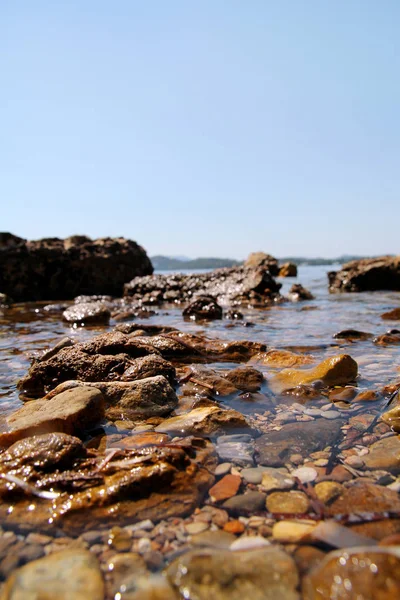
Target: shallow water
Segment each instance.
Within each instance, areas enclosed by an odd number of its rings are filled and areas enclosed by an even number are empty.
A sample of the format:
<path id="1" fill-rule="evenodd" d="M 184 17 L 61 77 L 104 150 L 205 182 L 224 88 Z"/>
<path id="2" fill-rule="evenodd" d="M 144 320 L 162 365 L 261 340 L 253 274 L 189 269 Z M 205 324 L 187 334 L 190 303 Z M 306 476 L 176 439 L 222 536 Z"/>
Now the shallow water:
<path id="1" fill-rule="evenodd" d="M 351 342 L 332 339 L 335 333 L 344 329 L 356 329 L 378 335 L 400 324 L 395 321 L 383 321 L 380 314 L 400 305 L 400 292 L 369 292 L 357 294 L 329 294 L 327 284 L 327 272 L 340 266 L 331 266 L 299 266 L 297 278 L 281 279 L 283 295 L 295 283 L 301 283 L 314 294 L 316 300 L 296 303 L 288 302 L 265 310 L 249 309 L 240 309 L 251 326 L 225 320 L 199 324 L 183 320 L 180 308 L 159 309 L 157 314 L 145 320 L 146 324 L 160 324 L 174 326 L 184 331 L 230 340 L 243 339 L 264 342 L 271 348 L 300 348 L 322 359 L 338 353 L 338 349 L 350 354 L 359 364 L 359 389 L 371 389 L 389 384 L 400 376 L 400 346 L 376 346 L 371 340 Z M 19 407 L 21 402 L 16 386 L 18 380 L 27 372 L 32 357 L 40 354 L 66 336 L 83 340 L 112 328 L 116 323 L 111 320 L 110 327 L 71 327 L 61 321 L 61 314 L 48 314 L 44 309 L 45 303 L 27 303 L 4 309 L 0 315 L 0 412 L 4 415 Z"/>

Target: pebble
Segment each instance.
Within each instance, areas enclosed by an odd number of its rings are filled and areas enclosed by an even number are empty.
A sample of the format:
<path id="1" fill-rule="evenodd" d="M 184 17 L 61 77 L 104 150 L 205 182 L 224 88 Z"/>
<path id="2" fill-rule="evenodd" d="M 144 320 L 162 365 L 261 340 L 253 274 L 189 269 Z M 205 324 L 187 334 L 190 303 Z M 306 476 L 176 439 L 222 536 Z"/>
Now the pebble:
<path id="1" fill-rule="evenodd" d="M 185 525 L 185 529 L 188 534 L 193 535 L 198 534 L 205 531 L 209 529 L 209 524 L 204 522 L 198 521 L 197 522 L 189 523 Z"/>
<path id="2" fill-rule="evenodd" d="M 320 417 L 321 415 L 321 409 L 315 408 L 304 409 L 304 414 L 314 417 Z"/>
<path id="3" fill-rule="evenodd" d="M 146 519 L 135 524 L 125 526 L 125 529 L 131 532 L 134 532 L 140 530 L 150 530 L 154 529 L 154 524 L 150 519 Z"/>
<path id="4" fill-rule="evenodd" d="M 265 470 L 263 474 L 261 483 L 263 491 L 267 491 L 268 492 L 274 490 L 291 489 L 295 483 L 293 479 L 286 470 L 269 467 L 265 467 Z"/>
<path id="5" fill-rule="evenodd" d="M 304 461 L 304 460 L 301 454 L 294 454 L 290 456 L 290 462 L 294 464 L 295 465 L 299 465 L 303 463 Z"/>
<path id="6" fill-rule="evenodd" d="M 223 463 L 218 464 L 215 470 L 215 475 L 218 476 L 222 476 L 230 472 L 232 465 L 231 463 L 227 462 Z"/>
<path id="7" fill-rule="evenodd" d="M 340 412 L 339 412 L 335 410 L 329 410 L 323 411 L 322 407 L 321 410 L 324 412 L 321 412 L 321 417 L 325 418 L 326 419 L 336 419 L 340 417 Z"/>
<path id="8" fill-rule="evenodd" d="M 309 499 L 302 491 L 290 491 L 288 492 L 273 492 L 267 497 L 266 504 L 267 510 L 272 513 L 302 514 L 307 512 L 309 508 Z"/>
<path id="9" fill-rule="evenodd" d="M 239 520 L 233 520 L 227 522 L 224 527 L 224 531 L 235 534 L 243 533 L 245 529 L 245 527 L 244 523 Z"/>
<path id="10" fill-rule="evenodd" d="M 223 508 L 233 513 L 243 511 L 251 513 L 256 511 L 263 510 L 265 507 L 266 494 L 261 492 L 253 491 L 244 494 L 240 494 L 231 498 L 227 500 L 223 503 Z"/>
<path id="11" fill-rule="evenodd" d="M 284 543 L 297 543 L 312 532 L 316 525 L 317 524 L 313 521 L 282 520 L 284 521 L 279 521 L 274 524 L 272 530 L 272 536 L 277 542 Z"/>
<path id="12" fill-rule="evenodd" d="M 147 552 L 151 551 L 151 541 L 149 538 L 143 537 L 138 540 L 137 545 L 137 550 L 140 554 L 144 554 Z"/>
<path id="13" fill-rule="evenodd" d="M 232 542 L 230 546 L 230 550 L 234 551 L 255 549 L 267 546 L 269 546 L 270 542 L 264 538 L 260 536 L 242 536 L 233 542 Z"/>
<path id="14" fill-rule="evenodd" d="M 317 496 L 320 501 L 326 504 L 343 493 L 344 489 L 344 486 L 337 482 L 333 481 L 326 481 L 315 484 L 314 490 Z"/>
<path id="15" fill-rule="evenodd" d="M 241 477 L 237 475 L 227 474 L 213 486 L 209 489 L 209 496 L 213 502 L 218 502 L 230 498 L 236 494 L 240 486 L 241 482 Z"/>
<path id="16" fill-rule="evenodd" d="M 246 482 L 254 484 L 260 484 L 262 480 L 263 473 L 269 468 L 261 466 L 251 468 L 245 468 L 241 470 L 241 475 Z"/>
<path id="17" fill-rule="evenodd" d="M 352 455 L 354 456 L 348 456 L 344 461 L 345 464 L 350 466 L 353 468 L 357 469 L 361 469 L 364 465 L 365 464 L 361 457 Z"/>
<path id="18" fill-rule="evenodd" d="M 228 549 L 232 543 L 236 540 L 236 537 L 231 533 L 220 530 L 214 531 L 206 531 L 191 537 L 190 542 L 192 546 L 196 546 L 209 547 L 221 549 Z"/>
<path id="19" fill-rule="evenodd" d="M 325 458 L 321 458 L 314 461 L 314 465 L 317 467 L 324 467 L 328 465 L 329 461 L 329 460 Z"/>
<path id="20" fill-rule="evenodd" d="M 317 472 L 314 468 L 310 467 L 301 467 L 291 472 L 291 476 L 294 477 L 298 478 L 303 484 L 308 483 L 313 481 L 318 477 L 318 473 Z"/>

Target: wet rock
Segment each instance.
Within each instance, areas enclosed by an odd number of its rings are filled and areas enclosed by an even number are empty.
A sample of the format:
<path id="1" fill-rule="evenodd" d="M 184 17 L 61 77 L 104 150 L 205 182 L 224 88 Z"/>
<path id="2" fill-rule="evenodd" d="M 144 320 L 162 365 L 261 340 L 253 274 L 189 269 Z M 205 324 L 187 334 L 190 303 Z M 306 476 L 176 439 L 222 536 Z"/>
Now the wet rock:
<path id="1" fill-rule="evenodd" d="M 314 529 L 316 525 L 315 521 L 283 520 L 276 522 L 273 526 L 272 533 L 274 540 L 280 543 L 298 543 L 309 536 L 309 535 Z"/>
<path id="2" fill-rule="evenodd" d="M 68 323 L 83 325 L 96 324 L 108 324 L 111 316 L 111 314 L 107 306 L 99 302 L 88 302 L 86 303 L 76 304 L 66 309 L 63 313 L 63 319 Z"/>
<path id="3" fill-rule="evenodd" d="M 29 490 L 40 490 L 40 495 L 35 500 L 35 511 L 29 510 L 29 520 L 25 519 L 31 500 L 26 490 L 19 485 L 2 490 L 3 501 L 0 505 L 0 519 L 6 528 L 18 527 L 27 530 L 49 532 L 62 530 L 71 536 L 106 526 L 110 527 L 136 523 L 150 519 L 155 523 L 163 519 L 190 514 L 199 504 L 214 481 L 212 474 L 216 463 L 212 445 L 202 440 L 186 439 L 180 443 L 155 445 L 125 450 L 113 450 L 112 457 L 90 450 L 90 456 L 80 457 L 66 470 L 55 468 L 40 473 L 34 468 L 22 473 Z M 13 504 L 13 512 L 8 511 L 10 498 Z M 50 494 L 51 502 L 42 493 Z"/>
<path id="4" fill-rule="evenodd" d="M 89 598 L 93 600 L 103 600 L 104 594 L 104 585 L 98 562 L 93 553 L 83 550 L 73 549 L 75 550 L 63 550 L 29 563 L 16 571 L 9 577 L 1 593 L 1 600 L 35 600 L 39 598 L 56 598 L 60 600 L 68 600 L 72 598 L 76 600 L 85 600 Z"/>
<path id="5" fill-rule="evenodd" d="M 246 597 L 255 600 L 298 600 L 297 586 L 298 582 L 298 576 L 297 569 L 293 560 L 288 554 L 277 548 L 269 547 L 255 550 L 231 552 L 207 550 L 190 552 L 180 557 L 167 568 L 167 576 L 171 584 L 186 598 L 195 600 L 241 600 Z"/>
<path id="6" fill-rule="evenodd" d="M 51 358 L 57 354 L 61 349 L 72 346 L 74 345 L 74 341 L 70 338 L 68 337 L 64 337 L 53 347 L 43 353 L 43 355 L 37 360 L 41 361 L 45 361 Z"/>
<path id="7" fill-rule="evenodd" d="M 333 598 L 347 598 L 375 600 L 381 600 L 395 598 L 400 596 L 400 558 L 396 550 L 388 548 L 381 548 L 359 547 L 339 550 L 328 554 L 310 573 L 304 581 L 303 590 L 305 600 L 329 600 Z"/>
<path id="8" fill-rule="evenodd" d="M 257 466 L 259 467 L 255 467 L 245 468 L 241 470 L 241 476 L 246 482 L 254 484 L 261 484 L 264 473 L 271 469 L 268 467 Z"/>
<path id="9" fill-rule="evenodd" d="M 217 407 L 205 407 L 195 409 L 186 414 L 168 419 L 155 428 L 159 432 L 164 432 L 177 435 L 194 433 L 204 435 L 208 435 L 229 429 L 247 429 L 249 427 L 245 418 L 242 414 L 232 409 L 224 410 Z"/>
<path id="10" fill-rule="evenodd" d="M 304 492 L 296 491 L 288 491 L 286 492 L 273 492 L 267 496 L 266 504 L 267 510 L 272 513 L 295 514 L 302 514 L 307 512 L 310 506 L 309 499 Z"/>
<path id="11" fill-rule="evenodd" d="M 258 454 L 258 464 L 275 467 L 283 466 L 288 462 L 291 455 L 297 453 L 306 456 L 315 451 L 321 450 L 335 442 L 338 438 L 341 432 L 341 427 L 345 421 L 338 419 L 331 421 L 326 421 L 321 418 L 315 421 L 290 423 L 286 425 L 279 431 L 272 431 L 257 438 L 256 443 L 256 450 Z"/>
<path id="12" fill-rule="evenodd" d="M 283 264 L 282 264 L 279 269 L 279 277 L 297 277 L 297 265 L 294 263 L 288 262 Z"/>
<path id="13" fill-rule="evenodd" d="M 231 514 L 235 515 L 246 514 L 251 514 L 265 509 L 266 495 L 265 493 L 256 491 L 251 491 L 244 494 L 237 495 L 225 501 L 222 506 Z"/>
<path id="14" fill-rule="evenodd" d="M 340 514 L 350 515 L 355 513 L 376 512 L 378 513 L 387 511 L 391 511 L 395 512 L 400 510 L 400 500 L 399 496 L 396 492 L 385 487 L 360 480 L 350 487 L 346 488 L 343 494 L 334 500 L 327 509 L 327 514 L 331 515 Z"/>
<path id="15" fill-rule="evenodd" d="M 329 289 L 330 293 L 347 292 L 356 292 L 380 290 L 400 290 L 400 257 L 383 256 L 375 258 L 356 260 L 350 262 L 343 265 L 341 271 L 328 273 Z"/>
<path id="16" fill-rule="evenodd" d="M 151 274 L 153 270 L 151 263 L 143 249 L 133 241 L 122 238 L 103 238 L 92 240 L 84 236 L 73 236 L 64 240 L 56 238 L 49 238 L 36 241 L 30 241 L 8 234 L 14 241 L 2 247 L 0 255 L 0 288 L 3 293 L 11 295 L 16 302 L 39 300 L 71 299 L 80 294 L 108 294 L 112 296 L 121 296 L 124 283 L 136 276 Z"/>
<path id="17" fill-rule="evenodd" d="M 296 469 L 290 473 L 291 477 L 296 477 L 303 484 L 309 483 L 313 481 L 318 477 L 318 473 L 316 469 L 311 467 L 301 467 Z"/>
<path id="18" fill-rule="evenodd" d="M 243 391 L 254 392 L 259 390 L 264 380 L 263 374 L 258 370 L 251 367 L 239 367 L 228 372 L 225 377 L 237 388 Z"/>
<path id="19" fill-rule="evenodd" d="M 236 539 L 235 535 L 231 533 L 220 530 L 216 530 L 214 531 L 206 531 L 192 536 L 190 541 L 192 546 L 211 548 L 222 549 L 229 549 L 231 545 Z"/>
<path id="20" fill-rule="evenodd" d="M 315 362 L 315 359 L 311 356 L 297 354 L 289 351 L 272 349 L 264 353 L 256 354 L 251 360 L 251 362 L 268 366 L 272 368 L 282 368 L 306 365 Z"/>
<path id="21" fill-rule="evenodd" d="M 225 313 L 225 317 L 226 319 L 235 320 L 240 320 L 244 319 L 244 315 L 240 311 L 232 309 L 230 310 L 229 310 Z"/>
<path id="22" fill-rule="evenodd" d="M 330 386 L 344 385 L 353 381 L 357 377 L 358 369 L 356 361 L 348 355 L 343 354 L 326 359 L 314 368 L 301 370 L 289 369 L 285 369 L 271 379 L 270 384 L 273 389 L 290 389 L 298 385 L 309 384 L 316 381 L 322 381 L 326 386 Z"/>
<path id="23" fill-rule="evenodd" d="M 294 284 L 290 289 L 288 293 L 288 298 L 292 301 L 294 302 L 306 300 L 313 300 L 314 298 L 313 294 L 308 290 L 301 285 L 302 284 Z"/>
<path id="24" fill-rule="evenodd" d="M 373 334 L 353 329 L 346 329 L 348 330 L 343 330 L 333 335 L 333 339 L 343 339 L 352 341 L 355 340 L 366 340 L 372 338 Z"/>
<path id="25" fill-rule="evenodd" d="M 209 320 L 222 319 L 222 309 L 216 301 L 215 298 L 209 295 L 203 295 L 198 297 L 186 307 L 182 313 L 184 317 L 194 320 Z"/>
<path id="26" fill-rule="evenodd" d="M 376 392 L 372 390 L 366 390 L 362 392 L 361 392 L 354 398 L 354 402 L 366 402 L 375 401 L 379 399 L 379 394 Z"/>
<path id="27" fill-rule="evenodd" d="M 396 334 L 388 333 L 387 334 L 383 334 L 378 336 L 373 339 L 373 343 L 383 346 L 395 344 L 400 344 L 400 334 Z"/>
<path id="28" fill-rule="evenodd" d="M 227 474 L 220 480 L 209 490 L 209 494 L 212 502 L 218 502 L 230 498 L 236 494 L 240 486 L 241 482 L 241 477 L 235 475 Z"/>
<path id="29" fill-rule="evenodd" d="M 124 295 L 140 303 L 152 301 L 158 304 L 165 302 L 177 301 L 184 302 L 191 301 L 194 295 L 212 295 L 220 305 L 235 304 L 252 301 L 256 301 L 262 304 L 270 304 L 279 294 L 280 285 L 273 278 L 267 267 L 248 268 L 244 267 L 234 267 L 218 269 L 211 272 L 186 275 L 181 274 L 161 275 L 156 275 L 144 277 L 137 277 L 124 286 Z"/>
<path id="30" fill-rule="evenodd" d="M 328 504 L 339 496 L 343 493 L 345 488 L 341 484 L 334 481 L 323 481 L 316 484 L 314 488 L 316 494 L 319 500 L 325 504 Z"/>
<path id="31" fill-rule="evenodd" d="M 104 399 L 100 390 L 83 387 L 79 387 L 61 393 L 48 400 L 38 400 L 29 402 L 6 419 L 8 431 L 0 435 L 0 445 L 7 445 L 25 437 L 53 432 L 61 432 L 69 434 L 79 434 L 89 427 L 98 423 L 104 416 Z"/>
<path id="32" fill-rule="evenodd" d="M 400 320 L 400 308 L 395 308 L 390 311 L 386 312 L 381 315 L 381 318 L 384 320 Z"/>
<path id="33" fill-rule="evenodd" d="M 238 389 L 235 384 L 228 379 L 224 377 L 214 370 L 202 365 L 192 365 L 186 376 L 189 380 L 182 387 L 183 394 L 191 396 L 200 395 L 211 396 L 215 395 L 220 396 L 228 396 L 232 394 L 238 393 Z"/>
<path id="34" fill-rule="evenodd" d="M 329 394 L 329 400 L 332 402 L 343 402 L 341 401 L 347 402 L 351 401 L 357 394 L 357 389 L 351 386 L 348 387 L 336 388 L 332 390 Z"/>
<path id="35" fill-rule="evenodd" d="M 363 456 L 362 458 L 367 469 L 387 470 L 393 472 L 400 472 L 400 436 L 392 436 L 380 440 L 371 445 L 369 449 L 369 453 Z"/>
<path id="36" fill-rule="evenodd" d="M 280 490 L 291 489 L 294 485 L 294 481 L 287 471 L 287 470 L 268 467 L 264 467 L 261 482 L 263 491 L 269 492 L 275 490 Z"/>
<path id="37" fill-rule="evenodd" d="M 149 354 L 151 355 L 141 357 L 136 359 L 131 366 L 128 367 L 121 376 L 121 381 L 132 381 L 139 380 L 158 375 L 163 375 L 172 386 L 175 382 L 176 378 L 176 373 L 175 368 L 172 364 L 156 354 Z"/>

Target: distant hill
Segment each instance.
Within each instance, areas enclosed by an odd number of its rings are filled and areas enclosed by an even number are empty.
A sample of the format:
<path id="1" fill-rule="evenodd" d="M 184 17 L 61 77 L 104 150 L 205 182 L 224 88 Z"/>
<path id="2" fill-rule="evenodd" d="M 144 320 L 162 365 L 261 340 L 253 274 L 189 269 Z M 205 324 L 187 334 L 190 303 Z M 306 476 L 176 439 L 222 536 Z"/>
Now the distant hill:
<path id="1" fill-rule="evenodd" d="M 188 259 L 184 260 L 180 258 L 162 256 L 158 255 L 150 258 L 151 261 L 155 270 L 170 270 L 203 269 L 213 269 L 227 267 L 237 266 L 241 264 L 240 262 L 233 259 L 225 258 L 204 258 Z"/>
<path id="2" fill-rule="evenodd" d="M 209 269 L 238 266 L 244 262 L 228 258 L 202 258 L 190 259 L 186 257 L 170 257 L 158 255 L 150 258 L 155 270 L 175 270 L 179 271 L 184 270 Z M 278 259 L 280 264 L 287 262 L 292 262 L 298 265 L 320 265 L 343 264 L 352 260 L 368 258 L 364 256 L 343 255 L 336 258 L 327 258 L 317 257 L 313 258 L 301 257 L 285 257 Z"/>

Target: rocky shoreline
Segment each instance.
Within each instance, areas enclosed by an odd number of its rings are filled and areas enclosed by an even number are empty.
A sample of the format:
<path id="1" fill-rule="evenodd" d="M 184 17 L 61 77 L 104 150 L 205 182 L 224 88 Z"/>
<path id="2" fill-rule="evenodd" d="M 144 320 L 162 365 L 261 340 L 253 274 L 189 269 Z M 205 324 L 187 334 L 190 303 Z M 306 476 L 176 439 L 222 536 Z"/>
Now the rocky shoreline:
<path id="1" fill-rule="evenodd" d="M 400 374 L 372 386 L 365 377 L 365 354 L 369 348 L 377 359 L 400 342 L 400 335 L 394 327 L 386 334 L 350 329 L 338 330 L 321 353 L 315 348 L 271 346 L 267 337 L 252 333 L 250 314 L 272 319 L 275 311 L 295 310 L 297 320 L 317 307 L 313 295 L 297 283 L 286 295 L 274 278 L 277 272 L 271 257 L 256 256 L 249 265 L 193 276 L 146 276 L 133 279 L 120 299 L 108 295 L 79 297 L 72 303 L 39 305 L 40 318 L 63 323 L 73 331 L 88 328 L 84 339 L 62 335 L 42 353 L 37 354 L 18 384 L 23 405 L 3 415 L 0 430 L 0 557 L 1 599 L 39 597 L 147 600 L 270 598 L 318 600 L 333 597 L 393 598 L 399 596 L 400 486 Z M 22 307 L 2 309 L 4 320 L 20 312 Z M 383 323 L 397 318 L 397 312 L 381 311 Z M 173 305 L 174 324 L 162 315 Z"/>

